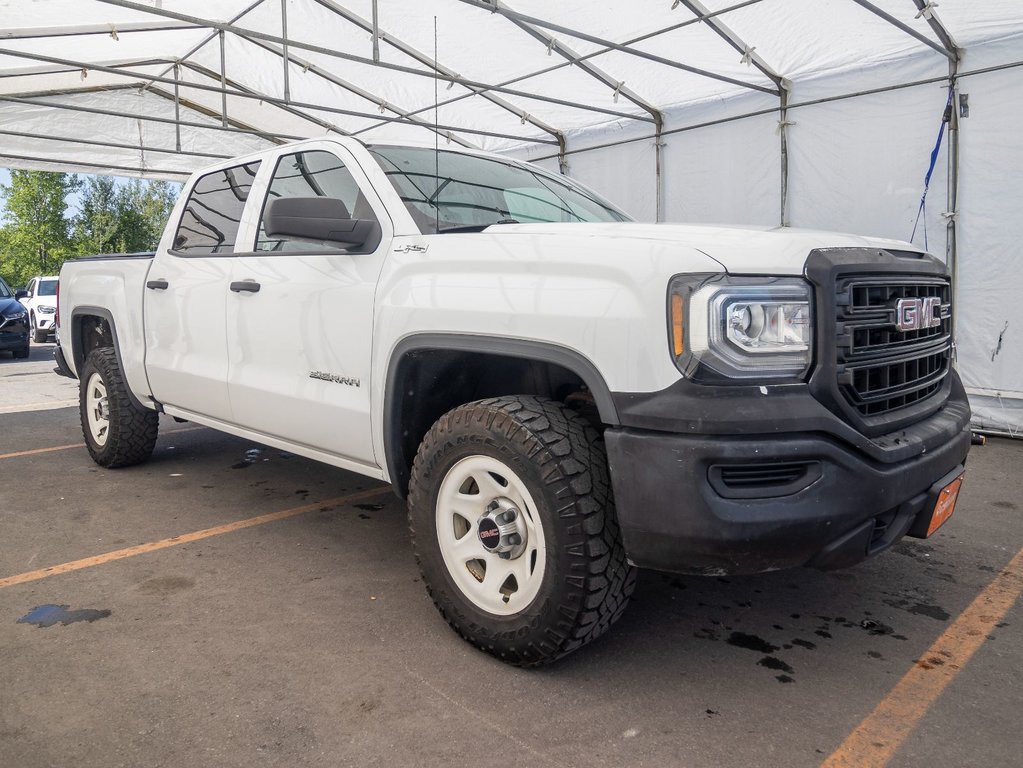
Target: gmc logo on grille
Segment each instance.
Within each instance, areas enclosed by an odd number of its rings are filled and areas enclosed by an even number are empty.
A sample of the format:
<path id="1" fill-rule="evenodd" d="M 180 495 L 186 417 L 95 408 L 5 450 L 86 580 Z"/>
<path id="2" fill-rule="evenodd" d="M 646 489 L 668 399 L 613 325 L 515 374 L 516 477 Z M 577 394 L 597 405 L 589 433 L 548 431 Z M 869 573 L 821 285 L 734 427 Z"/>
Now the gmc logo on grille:
<path id="1" fill-rule="evenodd" d="M 908 298 L 898 300 L 896 307 L 896 326 L 898 330 L 904 332 L 940 326 L 942 320 L 940 313 L 940 297 L 927 297 L 925 298 Z"/>

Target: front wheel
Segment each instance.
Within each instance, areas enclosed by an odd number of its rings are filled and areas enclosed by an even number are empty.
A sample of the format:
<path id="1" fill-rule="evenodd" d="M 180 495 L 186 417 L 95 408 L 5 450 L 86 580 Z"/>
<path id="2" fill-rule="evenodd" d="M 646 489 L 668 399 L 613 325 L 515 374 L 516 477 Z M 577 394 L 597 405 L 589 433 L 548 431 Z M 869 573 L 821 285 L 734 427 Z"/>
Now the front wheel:
<path id="1" fill-rule="evenodd" d="M 30 327 L 34 342 L 38 344 L 47 342 L 48 332 L 43 329 L 39 329 L 36 324 L 36 320 L 34 315 L 32 315 L 30 321 Z"/>
<path id="2" fill-rule="evenodd" d="M 423 440 L 412 471 L 409 498 L 409 515 L 417 561 L 434 602 L 450 625 L 474 646 L 515 665 L 532 666 L 550 662 L 599 637 L 621 616 L 635 584 L 635 572 L 626 561 L 615 513 L 602 437 L 585 419 L 556 401 L 528 396 L 488 399 L 458 407 L 441 418 Z"/>
<path id="3" fill-rule="evenodd" d="M 96 348 L 89 354 L 83 367 L 80 383 L 80 414 L 83 433 L 88 451 L 97 464 L 110 468 L 124 467 L 144 462 L 151 456 L 158 434 L 158 414 L 154 411 L 139 407 L 133 403 L 113 348 Z"/>

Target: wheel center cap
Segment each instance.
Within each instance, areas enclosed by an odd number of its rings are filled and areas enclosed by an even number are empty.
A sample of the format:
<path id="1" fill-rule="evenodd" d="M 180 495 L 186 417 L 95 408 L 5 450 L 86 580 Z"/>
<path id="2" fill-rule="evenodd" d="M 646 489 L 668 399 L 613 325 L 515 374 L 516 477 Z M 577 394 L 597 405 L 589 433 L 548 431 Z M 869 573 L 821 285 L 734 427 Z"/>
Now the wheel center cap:
<path id="1" fill-rule="evenodd" d="M 491 551 L 495 550 L 499 546 L 501 534 L 500 528 L 494 520 L 488 517 L 485 517 L 479 521 L 478 530 L 478 534 L 481 542 L 485 548 Z"/>
<path id="2" fill-rule="evenodd" d="M 513 559 L 525 552 L 527 533 L 522 514 L 514 503 L 506 498 L 497 498 L 491 502 L 477 522 L 477 534 L 484 548 L 504 559 Z"/>
<path id="3" fill-rule="evenodd" d="M 109 404 L 108 399 L 104 397 L 97 402 L 97 410 L 99 418 L 105 420 L 109 420 Z"/>

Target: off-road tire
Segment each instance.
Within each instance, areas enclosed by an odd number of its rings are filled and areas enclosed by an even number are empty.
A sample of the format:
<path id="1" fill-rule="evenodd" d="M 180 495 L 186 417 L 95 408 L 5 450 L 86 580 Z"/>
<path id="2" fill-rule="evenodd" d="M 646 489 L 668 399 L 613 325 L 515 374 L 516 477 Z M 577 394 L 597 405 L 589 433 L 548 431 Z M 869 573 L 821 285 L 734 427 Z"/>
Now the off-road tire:
<path id="1" fill-rule="evenodd" d="M 159 414 L 154 411 L 137 406 L 132 401 L 114 350 L 108 347 L 93 349 L 88 356 L 81 372 L 79 400 L 81 425 L 87 449 L 95 462 L 101 466 L 109 468 L 125 467 L 145 462 L 151 456 L 157 439 Z M 93 438 L 88 421 L 86 401 L 86 387 L 93 373 L 98 373 L 106 388 L 109 413 L 109 426 L 105 442 L 102 446 Z"/>
<path id="2" fill-rule="evenodd" d="M 584 418 L 557 401 L 533 396 L 512 396 L 482 400 L 457 407 L 440 418 L 425 436 L 412 468 L 408 505 L 413 547 L 426 586 L 436 606 L 453 629 L 472 645 L 504 661 L 520 666 L 536 666 L 554 661 L 601 636 L 622 614 L 635 585 L 635 569 L 627 563 L 616 516 L 603 438 Z M 466 597 L 452 578 L 441 553 L 437 530 L 436 504 L 440 486 L 448 471 L 461 459 L 481 454 L 498 459 L 518 474 L 535 502 L 545 537 L 546 566 L 540 591 L 521 612 L 503 616 L 484 611 Z"/>

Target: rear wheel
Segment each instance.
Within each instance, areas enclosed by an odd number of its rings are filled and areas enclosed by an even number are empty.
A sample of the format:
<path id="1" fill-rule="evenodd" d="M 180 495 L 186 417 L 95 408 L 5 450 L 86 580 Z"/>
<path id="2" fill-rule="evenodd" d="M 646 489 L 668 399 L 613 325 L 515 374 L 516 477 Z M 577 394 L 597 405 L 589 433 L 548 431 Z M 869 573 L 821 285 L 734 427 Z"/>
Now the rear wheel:
<path id="1" fill-rule="evenodd" d="M 616 520 L 602 437 L 587 421 L 555 401 L 529 396 L 493 398 L 461 406 L 442 417 L 424 438 L 413 467 L 409 497 L 409 513 L 416 556 L 432 598 L 449 624 L 473 645 L 512 664 L 531 666 L 550 662 L 601 636 L 623 612 L 635 583 L 635 571 L 627 564 Z"/>
<path id="2" fill-rule="evenodd" d="M 150 457 L 154 448 L 158 432 L 158 413 L 133 404 L 113 348 L 97 348 L 90 353 L 83 367 L 80 386 L 80 414 L 83 433 L 88 450 L 94 461 L 101 466 L 113 468 L 142 463 Z"/>

